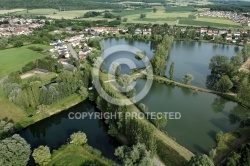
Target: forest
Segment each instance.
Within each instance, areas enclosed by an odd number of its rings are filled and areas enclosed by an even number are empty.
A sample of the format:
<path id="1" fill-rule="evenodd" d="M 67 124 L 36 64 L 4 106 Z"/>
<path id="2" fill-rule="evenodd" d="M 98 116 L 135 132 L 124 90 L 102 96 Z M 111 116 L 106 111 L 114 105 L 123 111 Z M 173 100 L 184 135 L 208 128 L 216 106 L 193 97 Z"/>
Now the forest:
<path id="1" fill-rule="evenodd" d="M 23 8 L 31 9 L 40 8 L 51 8 L 58 9 L 61 7 L 66 9 L 67 10 L 86 9 L 122 9 L 124 6 L 120 4 L 116 3 L 118 2 L 122 2 L 123 0 L 118 1 L 116 0 L 108 0 L 104 1 L 100 0 L 87 0 L 89 1 L 81 0 L 0 0 L 0 9 L 4 9 Z M 162 3 L 165 1 L 163 0 L 141 0 L 140 1 L 141 2 L 145 2 L 150 3 L 150 2 L 154 3 L 159 2 L 157 3 Z M 135 1 L 139 1 L 140 0 L 138 0 Z"/>

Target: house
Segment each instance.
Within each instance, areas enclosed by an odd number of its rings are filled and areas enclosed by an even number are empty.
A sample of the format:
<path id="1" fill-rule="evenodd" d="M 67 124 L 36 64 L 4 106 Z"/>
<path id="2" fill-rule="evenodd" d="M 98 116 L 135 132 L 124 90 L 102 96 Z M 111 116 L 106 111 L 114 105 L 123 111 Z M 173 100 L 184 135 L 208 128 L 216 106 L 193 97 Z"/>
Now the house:
<path id="1" fill-rule="evenodd" d="M 200 33 L 202 34 L 207 33 L 208 29 L 206 28 L 200 28 Z"/>
<path id="2" fill-rule="evenodd" d="M 226 30 L 219 30 L 219 35 L 226 34 L 229 32 Z"/>
<path id="3" fill-rule="evenodd" d="M 235 31 L 234 36 L 238 36 L 238 37 L 242 34 L 240 32 L 236 32 Z"/>
<path id="4" fill-rule="evenodd" d="M 138 28 L 135 29 L 135 34 L 142 34 L 142 30 Z"/>
<path id="5" fill-rule="evenodd" d="M 210 29 L 207 33 L 207 35 L 212 36 L 213 35 L 213 31 L 211 30 Z"/>
<path id="6" fill-rule="evenodd" d="M 227 34 L 226 39 L 227 41 L 231 41 L 232 39 L 232 35 L 231 34 Z"/>
<path id="7" fill-rule="evenodd" d="M 151 29 L 143 29 L 143 33 L 142 31 L 143 35 L 151 35 Z"/>

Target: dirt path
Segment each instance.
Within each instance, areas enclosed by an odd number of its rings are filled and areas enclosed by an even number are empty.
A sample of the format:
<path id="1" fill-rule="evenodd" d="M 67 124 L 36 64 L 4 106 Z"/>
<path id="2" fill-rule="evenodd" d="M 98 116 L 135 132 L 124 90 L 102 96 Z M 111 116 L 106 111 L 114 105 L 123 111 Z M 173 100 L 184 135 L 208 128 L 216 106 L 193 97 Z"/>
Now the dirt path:
<path id="1" fill-rule="evenodd" d="M 239 70 L 242 71 L 249 72 L 250 66 L 250 58 L 248 58 L 248 60 L 244 63 L 242 65 Z"/>

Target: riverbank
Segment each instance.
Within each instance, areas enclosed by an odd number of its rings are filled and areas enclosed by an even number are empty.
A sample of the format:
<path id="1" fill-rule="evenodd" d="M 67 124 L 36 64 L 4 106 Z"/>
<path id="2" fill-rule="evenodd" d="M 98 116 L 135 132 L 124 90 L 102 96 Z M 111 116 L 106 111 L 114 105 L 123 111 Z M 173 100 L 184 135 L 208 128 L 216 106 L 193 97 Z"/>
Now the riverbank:
<path id="1" fill-rule="evenodd" d="M 43 109 L 43 112 L 36 114 L 35 113 L 32 117 L 28 117 L 30 111 L 27 112 L 26 113 L 24 109 L 23 112 L 25 112 L 25 117 L 24 117 L 18 121 L 16 121 L 14 125 L 15 127 L 16 132 L 17 132 L 27 127 L 44 119 L 48 118 L 53 115 L 57 114 L 75 105 L 76 105 L 82 101 L 81 97 L 77 94 L 73 94 L 69 96 L 47 107 L 46 106 L 44 111 Z M 10 118 L 12 117 L 7 117 Z M 35 112 L 34 110 L 33 112 Z"/>
<path id="2" fill-rule="evenodd" d="M 47 165 L 49 166 L 60 165 L 93 165 L 113 166 L 117 165 L 112 161 L 107 159 L 102 156 L 101 155 L 99 151 L 95 149 L 88 145 L 83 145 L 83 146 L 71 144 L 68 144 L 64 145 L 57 150 L 53 151 L 52 155 L 51 160 Z"/>

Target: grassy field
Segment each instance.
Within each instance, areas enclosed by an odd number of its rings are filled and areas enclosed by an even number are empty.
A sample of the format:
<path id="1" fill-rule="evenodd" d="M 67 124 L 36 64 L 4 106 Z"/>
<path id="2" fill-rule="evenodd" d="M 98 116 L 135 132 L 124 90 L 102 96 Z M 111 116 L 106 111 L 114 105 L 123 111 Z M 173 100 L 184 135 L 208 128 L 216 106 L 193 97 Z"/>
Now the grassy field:
<path id="1" fill-rule="evenodd" d="M 212 22 L 212 19 L 204 19 L 207 21 L 202 21 L 198 19 L 181 19 L 180 21 L 179 19 L 179 24 L 177 25 L 188 26 L 195 26 L 199 27 L 204 26 L 209 26 L 219 28 L 241 28 L 243 27 L 239 24 L 235 24 L 234 22 L 230 22 L 228 23 L 226 22 L 231 20 L 221 19 L 220 23 L 219 20 L 217 20 L 214 22 Z M 213 20 L 215 20 L 214 18 Z"/>
<path id="2" fill-rule="evenodd" d="M 0 87 L 0 119 L 2 119 L 6 117 L 8 117 L 8 118 L 13 120 L 14 122 L 18 122 L 22 120 L 23 118 L 27 117 L 27 115 L 26 111 L 25 111 L 8 100 L 4 98 L 3 98 L 2 94 L 2 90 Z"/>
<path id="3" fill-rule="evenodd" d="M 29 46 L 23 46 L 25 47 L 7 49 L 3 50 L 0 51 L 0 59 L 1 57 L 0 66 L 0 78 L 4 77 L 5 76 L 14 71 L 16 71 L 20 70 L 23 66 L 29 62 L 34 60 L 40 58 L 44 57 L 44 55 L 40 53 L 33 51 L 27 48 Z M 41 45 L 34 45 L 41 47 L 45 49 L 49 49 L 50 47 L 51 46 Z"/>
<path id="4" fill-rule="evenodd" d="M 33 77 L 38 77 L 40 78 L 43 85 L 47 84 L 51 82 L 51 79 L 56 77 L 56 73 L 52 72 L 48 73 L 38 73 L 40 74 L 36 73 L 36 75 L 34 72 L 34 75 L 23 79 L 22 78 L 22 82 L 23 84 L 27 84 L 29 79 L 31 79 Z"/>
<path id="5" fill-rule="evenodd" d="M 13 9 L 9 10 L 0 10 L 0 14 L 6 14 L 11 13 L 18 12 L 26 10 L 27 9 Z"/>
<path id="6" fill-rule="evenodd" d="M 110 10 L 115 16 L 120 16 L 123 18 L 128 18 L 127 23 L 144 23 L 146 24 L 151 23 L 155 23 L 162 24 L 166 23 L 170 25 L 191 26 L 210 26 L 218 28 L 242 28 L 241 25 L 230 20 L 222 18 L 201 17 L 193 18 L 189 18 L 189 16 L 205 10 L 207 9 L 202 8 L 195 8 L 190 6 L 186 6 L 191 2 L 178 2 L 176 7 L 169 6 L 165 7 L 159 4 L 152 4 L 152 8 L 138 9 L 131 8 L 131 9 L 124 10 L 121 12 L 113 12 Z M 62 12 L 56 9 L 34 9 L 26 11 L 27 10 L 16 9 L 16 12 L 12 11 L 16 14 L 31 15 L 43 15 L 50 18 L 57 19 L 74 19 L 82 16 L 87 12 L 94 11 L 102 12 L 106 10 L 80 10 L 64 11 L 63 12 L 64 8 L 62 8 Z M 85 18 L 80 18 L 77 20 L 87 20 L 91 21 L 102 20 L 104 19 L 103 14 L 97 17 Z M 146 18 L 140 18 L 140 14 L 146 14 Z M 205 0 L 198 3 L 204 4 L 209 3 Z M 157 8 L 157 12 L 153 12 L 153 8 Z M 134 3 L 129 1 L 124 3 Z M 6 12 L 12 12 L 10 11 L 3 11 Z M 110 20 L 112 19 L 107 19 Z"/>
<path id="7" fill-rule="evenodd" d="M 77 17 L 83 16 L 86 12 L 91 11 L 96 11 L 101 12 L 105 10 L 75 10 L 67 11 L 63 11 L 63 9 L 62 7 L 62 11 L 60 11 L 56 9 L 33 9 L 28 11 L 28 14 L 26 11 L 16 12 L 14 13 L 17 14 L 34 15 L 45 15 L 47 17 L 55 19 L 62 19 L 60 18 L 69 19 L 73 19 Z"/>
<path id="8" fill-rule="evenodd" d="M 90 162 L 94 162 L 97 163 L 92 165 L 96 165 L 98 162 L 98 165 L 106 166 L 110 166 L 115 165 L 113 162 L 101 156 L 94 151 L 93 151 L 91 147 L 87 145 L 82 146 L 78 146 L 73 144 L 67 144 L 52 153 L 52 158 L 48 165 L 49 166 L 62 166 L 79 165 L 77 166 L 84 165 L 90 165 L 89 161 Z M 88 163 L 88 164 L 86 163 L 87 161 Z"/>

